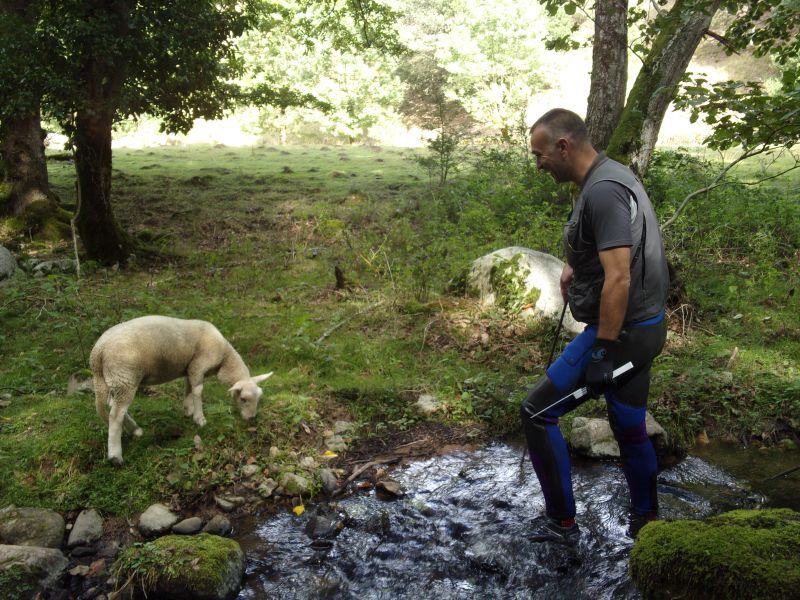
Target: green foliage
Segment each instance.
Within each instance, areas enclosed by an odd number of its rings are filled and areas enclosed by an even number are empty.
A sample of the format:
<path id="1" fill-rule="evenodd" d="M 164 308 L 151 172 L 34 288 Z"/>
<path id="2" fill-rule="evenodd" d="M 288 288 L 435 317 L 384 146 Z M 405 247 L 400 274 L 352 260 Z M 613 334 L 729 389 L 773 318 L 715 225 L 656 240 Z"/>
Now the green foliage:
<path id="1" fill-rule="evenodd" d="M 30 576 L 20 567 L 13 567 L 0 570 L 0 590 L 3 590 L 5 600 L 25 600 L 31 596 L 34 590 L 34 586 L 30 580 Z"/>

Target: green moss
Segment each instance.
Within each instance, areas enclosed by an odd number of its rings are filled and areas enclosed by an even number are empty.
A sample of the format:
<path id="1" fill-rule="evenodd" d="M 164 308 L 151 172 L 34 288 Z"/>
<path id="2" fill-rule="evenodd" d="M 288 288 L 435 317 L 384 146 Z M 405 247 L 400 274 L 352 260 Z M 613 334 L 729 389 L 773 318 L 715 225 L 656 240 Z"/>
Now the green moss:
<path id="1" fill-rule="evenodd" d="M 31 575 L 22 566 L 17 566 L 6 569 L 0 570 L 0 589 L 3 593 L 4 600 L 20 600 L 31 597 L 34 587 L 31 581 Z"/>
<path id="2" fill-rule="evenodd" d="M 191 592 L 201 595 L 206 591 L 219 589 L 224 586 L 230 563 L 239 560 L 243 560 L 243 555 L 237 541 L 204 533 L 196 536 L 167 535 L 150 542 L 134 544 L 123 551 L 113 567 L 120 581 L 126 581 L 130 578 L 133 589 L 141 589 L 147 593 L 152 590 L 164 588 L 171 588 L 178 584 Z"/>
<path id="3" fill-rule="evenodd" d="M 704 597 L 709 599 L 748 598 L 793 598 L 800 586 L 800 513 L 787 509 L 767 510 L 736 510 L 702 522 L 685 520 L 670 522 L 655 522 L 642 529 L 631 554 L 630 563 L 631 576 L 646 598 L 663 598 L 684 597 L 702 589 Z"/>

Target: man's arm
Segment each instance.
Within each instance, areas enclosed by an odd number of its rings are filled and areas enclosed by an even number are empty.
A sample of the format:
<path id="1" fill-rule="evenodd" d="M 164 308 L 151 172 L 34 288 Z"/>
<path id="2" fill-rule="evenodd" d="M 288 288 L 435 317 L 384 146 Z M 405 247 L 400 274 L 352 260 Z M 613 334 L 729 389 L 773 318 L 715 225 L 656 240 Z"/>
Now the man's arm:
<path id="1" fill-rule="evenodd" d="M 597 338 L 607 340 L 617 340 L 622 327 L 627 308 L 630 284 L 630 277 L 631 249 L 627 245 L 600 251 L 599 258 L 605 274 L 605 279 L 601 294 L 598 329 Z"/>
<path id="2" fill-rule="evenodd" d="M 569 264 L 565 264 L 560 277 L 560 292 L 565 303 L 568 299 L 568 291 L 571 283 L 574 278 L 574 270 Z"/>

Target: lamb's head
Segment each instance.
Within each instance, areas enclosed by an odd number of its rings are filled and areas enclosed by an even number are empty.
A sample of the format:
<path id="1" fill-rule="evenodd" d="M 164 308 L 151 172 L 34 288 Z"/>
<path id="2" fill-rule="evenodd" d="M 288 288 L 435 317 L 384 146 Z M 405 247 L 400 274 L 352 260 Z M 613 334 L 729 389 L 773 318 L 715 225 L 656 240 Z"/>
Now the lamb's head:
<path id="1" fill-rule="evenodd" d="M 233 398 L 234 403 L 238 406 L 243 419 L 248 420 L 256 416 L 259 401 L 263 392 L 258 384 L 271 376 L 274 373 L 269 373 L 260 375 L 241 380 L 235 383 L 229 390 Z"/>

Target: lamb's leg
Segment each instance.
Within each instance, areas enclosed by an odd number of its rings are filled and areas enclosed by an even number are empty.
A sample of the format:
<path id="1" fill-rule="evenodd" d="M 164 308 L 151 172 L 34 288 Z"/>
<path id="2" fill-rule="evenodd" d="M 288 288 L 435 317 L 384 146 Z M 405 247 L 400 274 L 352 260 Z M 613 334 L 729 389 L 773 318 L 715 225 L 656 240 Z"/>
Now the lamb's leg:
<path id="1" fill-rule="evenodd" d="M 185 383 L 185 397 L 183 402 L 184 412 L 185 416 L 193 416 L 195 408 L 194 402 L 194 398 L 192 394 L 192 386 L 190 382 L 189 377 L 187 377 Z"/>
<path id="2" fill-rule="evenodd" d="M 133 419 L 127 410 L 124 416 L 123 427 L 125 432 L 136 437 L 140 437 L 144 434 L 142 430 Z"/>
<path id="3" fill-rule="evenodd" d="M 109 418 L 108 451 L 109 460 L 117 466 L 121 466 L 123 464 L 121 440 L 123 425 L 128 408 L 132 402 L 135 394 L 135 388 L 123 385 L 117 385 L 109 387 L 111 404 Z"/>
<path id="4" fill-rule="evenodd" d="M 196 424 L 201 427 L 207 423 L 203 413 L 202 402 L 202 397 L 203 385 L 205 373 L 191 368 L 191 365 L 187 375 L 187 387 L 191 390 L 184 403 L 185 406 L 191 397 L 193 409 L 191 413 Z"/>

